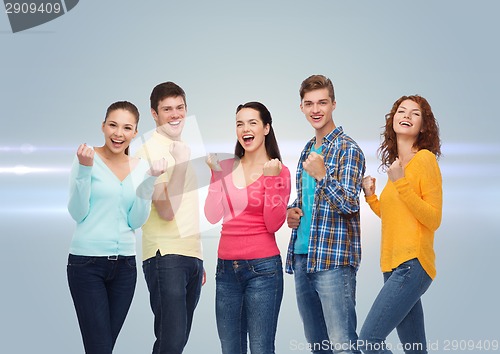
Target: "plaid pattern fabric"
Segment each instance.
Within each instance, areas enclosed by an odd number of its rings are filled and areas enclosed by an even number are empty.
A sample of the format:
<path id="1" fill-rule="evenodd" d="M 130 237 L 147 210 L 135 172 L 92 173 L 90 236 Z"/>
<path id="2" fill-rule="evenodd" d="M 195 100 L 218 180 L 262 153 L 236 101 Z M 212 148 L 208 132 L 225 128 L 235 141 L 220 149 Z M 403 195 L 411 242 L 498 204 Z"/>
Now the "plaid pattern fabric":
<path id="1" fill-rule="evenodd" d="M 361 258 L 359 200 L 362 180 L 365 170 L 365 159 L 363 153 L 355 141 L 345 134 L 340 126 L 323 138 L 322 149 L 327 175 L 321 180 L 317 182 L 312 213 L 312 222 L 308 248 L 307 265 L 307 272 L 316 272 L 331 269 L 340 266 L 350 265 L 358 269 Z M 303 168 L 302 164 L 309 154 L 311 148 L 316 142 L 314 137 L 306 145 L 302 152 L 297 166 L 296 179 L 297 199 L 288 207 L 296 207 L 301 208 L 302 198 L 302 188 L 301 190 Z M 293 229 L 287 254 L 286 273 L 293 273 L 294 244 L 297 238 L 297 229 Z"/>

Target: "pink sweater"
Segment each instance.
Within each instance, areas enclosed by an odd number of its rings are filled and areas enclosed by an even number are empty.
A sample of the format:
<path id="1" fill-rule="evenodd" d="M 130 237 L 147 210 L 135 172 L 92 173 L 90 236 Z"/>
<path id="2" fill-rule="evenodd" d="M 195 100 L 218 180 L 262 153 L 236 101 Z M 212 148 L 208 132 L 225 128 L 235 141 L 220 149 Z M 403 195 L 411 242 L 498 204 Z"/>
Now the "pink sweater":
<path id="1" fill-rule="evenodd" d="M 223 219 L 221 235 L 218 251 L 218 258 L 225 260 L 246 260 L 269 257 L 280 254 L 275 238 L 275 233 L 283 224 L 286 218 L 287 206 L 290 194 L 290 172 L 284 165 L 279 176 L 262 176 L 245 188 L 239 188 L 234 185 L 232 172 L 235 159 L 221 161 L 222 172 L 212 172 L 211 182 L 204 209 L 206 218 L 212 225 Z"/>

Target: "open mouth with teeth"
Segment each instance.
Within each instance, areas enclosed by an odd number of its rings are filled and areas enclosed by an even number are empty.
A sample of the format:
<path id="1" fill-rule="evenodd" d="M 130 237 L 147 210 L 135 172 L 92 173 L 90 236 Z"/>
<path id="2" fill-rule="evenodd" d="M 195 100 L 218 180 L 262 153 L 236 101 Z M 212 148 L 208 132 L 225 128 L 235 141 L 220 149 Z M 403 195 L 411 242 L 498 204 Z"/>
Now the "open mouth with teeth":
<path id="1" fill-rule="evenodd" d="M 112 145 L 120 146 L 125 142 L 121 140 L 110 139 L 112 140 L 110 141 L 114 144 Z"/>
<path id="2" fill-rule="evenodd" d="M 243 135 L 242 138 L 245 143 L 245 144 L 249 144 L 254 140 L 254 136 L 252 135 L 251 135 L 245 134 L 247 135 Z"/>
<path id="3" fill-rule="evenodd" d="M 410 123 L 411 122 L 405 121 L 401 121 L 399 124 L 402 126 L 412 127 L 414 125 Z"/>
<path id="4" fill-rule="evenodd" d="M 173 126 L 177 126 L 182 122 L 179 120 L 175 121 L 171 121 L 170 120 L 169 125 Z"/>
<path id="5" fill-rule="evenodd" d="M 311 116 L 312 120 L 316 122 L 321 120 L 322 116 Z"/>

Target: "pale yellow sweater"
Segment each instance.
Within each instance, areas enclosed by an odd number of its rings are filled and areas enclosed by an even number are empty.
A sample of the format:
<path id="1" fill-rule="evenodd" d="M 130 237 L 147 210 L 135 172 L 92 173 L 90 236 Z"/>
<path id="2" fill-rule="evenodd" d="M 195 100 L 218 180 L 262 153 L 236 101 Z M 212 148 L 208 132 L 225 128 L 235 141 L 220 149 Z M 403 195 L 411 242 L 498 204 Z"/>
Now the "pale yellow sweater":
<path id="1" fill-rule="evenodd" d="M 436 275 L 434 245 L 434 233 L 440 225 L 442 214 L 442 180 L 440 170 L 434 154 L 427 150 L 420 150 L 405 167 L 405 177 L 394 182 L 388 181 L 378 200 L 376 194 L 365 198 L 371 208 L 381 219 L 382 226 L 381 255 L 380 263 L 383 272 L 391 271 L 402 263 L 413 258 L 417 258 L 426 272 L 433 280 Z"/>

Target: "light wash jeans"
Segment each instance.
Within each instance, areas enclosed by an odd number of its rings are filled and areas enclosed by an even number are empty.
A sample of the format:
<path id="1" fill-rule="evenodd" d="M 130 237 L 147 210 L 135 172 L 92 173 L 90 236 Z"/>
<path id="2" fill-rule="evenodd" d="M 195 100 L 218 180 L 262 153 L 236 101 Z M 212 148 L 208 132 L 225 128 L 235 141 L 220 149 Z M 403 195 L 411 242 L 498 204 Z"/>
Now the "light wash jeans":
<path id="1" fill-rule="evenodd" d="M 247 353 L 247 334 L 248 336 L 251 354 L 275 354 L 275 337 L 279 312 L 283 294 L 283 274 L 281 257 L 277 255 L 272 257 L 249 260 L 218 260 L 216 275 L 216 313 L 217 327 L 223 354 L 242 354 Z"/>
<path id="2" fill-rule="evenodd" d="M 405 353 L 427 353 L 423 308 L 420 298 L 426 292 L 432 281 L 416 258 L 403 263 L 392 271 L 384 273 L 384 284 L 369 312 L 360 333 L 360 348 L 365 354 L 382 353 L 387 354 L 392 352 L 390 348 L 395 346 L 384 343 L 387 337 L 396 327 L 397 332 Z"/>
<path id="3" fill-rule="evenodd" d="M 306 338 L 312 349 L 312 353 L 361 353 L 356 349 L 357 339 L 356 327 L 357 323 L 355 308 L 356 271 L 353 267 L 344 266 L 329 270 L 312 273 L 307 273 L 307 255 L 295 254 L 294 259 L 294 275 L 298 308 L 302 319 Z"/>

